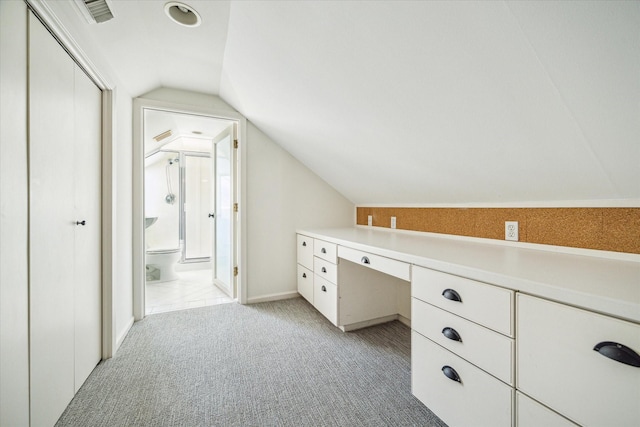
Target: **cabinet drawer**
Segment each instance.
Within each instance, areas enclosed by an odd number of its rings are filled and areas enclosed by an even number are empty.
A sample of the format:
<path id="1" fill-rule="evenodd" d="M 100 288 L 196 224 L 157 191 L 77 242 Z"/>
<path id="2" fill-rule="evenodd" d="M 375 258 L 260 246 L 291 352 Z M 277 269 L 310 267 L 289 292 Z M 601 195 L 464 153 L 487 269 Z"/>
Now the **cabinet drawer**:
<path id="1" fill-rule="evenodd" d="M 298 293 L 304 297 L 308 301 L 313 305 L 313 272 L 310 270 L 299 264 L 297 266 L 297 285 Z"/>
<path id="2" fill-rule="evenodd" d="M 346 247 L 340 246 L 338 249 L 338 256 L 349 261 L 356 263 L 407 281 L 411 279 L 410 272 L 411 268 L 410 264 L 384 257 Z"/>
<path id="3" fill-rule="evenodd" d="M 314 291 L 313 295 L 315 308 L 326 317 L 329 321 L 335 325 L 337 325 L 337 286 L 317 275 L 314 275 Z"/>
<path id="4" fill-rule="evenodd" d="M 512 291 L 461 277 L 432 270 L 423 267 L 413 266 L 412 271 L 412 296 L 506 335 L 513 337 L 513 322 L 514 292 Z"/>
<path id="5" fill-rule="evenodd" d="M 518 293 L 517 301 L 518 319 L 517 331 L 518 335 L 516 352 L 518 369 L 517 380 L 518 388 L 531 397 L 579 424 L 586 426 L 637 426 L 640 420 L 640 368 L 613 360 L 593 350 L 595 346 L 604 342 L 619 343 L 640 354 L 640 325 Z"/>
<path id="6" fill-rule="evenodd" d="M 329 281 L 334 284 L 337 284 L 337 265 L 320 258 L 314 256 L 314 272 L 319 276 Z"/>
<path id="7" fill-rule="evenodd" d="M 534 400 L 519 392 L 516 392 L 516 426 L 519 427 L 577 427 L 577 425 L 542 405 Z"/>
<path id="8" fill-rule="evenodd" d="M 314 239 L 313 250 L 313 254 L 317 257 L 324 259 L 332 263 L 337 263 L 337 244 L 331 243 L 316 239 Z"/>
<path id="9" fill-rule="evenodd" d="M 513 361 L 514 343 L 512 339 L 417 299 L 412 298 L 412 328 L 426 337 L 509 384 L 514 385 L 513 370 Z M 456 340 L 456 333 L 461 341 Z"/>
<path id="10" fill-rule="evenodd" d="M 297 263 L 309 269 L 313 269 L 313 254 L 314 240 L 305 235 L 297 234 Z"/>
<path id="11" fill-rule="evenodd" d="M 412 393 L 449 426 L 487 426 L 494 427 L 512 425 L 513 389 L 500 381 L 424 337 L 415 331 L 412 331 L 411 353 L 412 375 Z M 443 370 L 445 366 L 453 368 L 460 378 L 460 382 L 452 380 L 445 375 Z"/>

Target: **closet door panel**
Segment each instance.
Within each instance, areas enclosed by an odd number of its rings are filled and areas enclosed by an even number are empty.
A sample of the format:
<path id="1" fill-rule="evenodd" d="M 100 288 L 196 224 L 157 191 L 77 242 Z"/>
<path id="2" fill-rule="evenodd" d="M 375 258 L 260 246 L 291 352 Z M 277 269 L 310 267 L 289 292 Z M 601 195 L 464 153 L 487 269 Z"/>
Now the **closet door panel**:
<path id="1" fill-rule="evenodd" d="M 30 247 L 30 370 L 31 426 L 53 425 L 62 413 L 74 394 L 74 236 L 75 226 L 73 204 L 74 200 L 73 151 L 74 62 L 34 16 L 29 14 L 29 167 L 30 191 L 29 201 Z"/>
<path id="2" fill-rule="evenodd" d="M 75 279 L 75 392 L 79 389 L 101 358 L 101 200 L 101 92 L 77 65 L 75 71 L 75 87 L 74 94 L 75 106 L 74 121 L 75 129 L 74 148 L 75 215 L 76 221 L 85 221 L 85 225 L 75 226 Z"/>

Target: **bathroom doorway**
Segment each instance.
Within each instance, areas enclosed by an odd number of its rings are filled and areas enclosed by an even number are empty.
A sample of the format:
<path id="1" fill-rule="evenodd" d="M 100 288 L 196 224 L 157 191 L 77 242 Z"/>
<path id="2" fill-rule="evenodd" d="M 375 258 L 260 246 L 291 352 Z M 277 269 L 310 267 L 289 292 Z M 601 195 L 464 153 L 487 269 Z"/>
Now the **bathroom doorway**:
<path id="1" fill-rule="evenodd" d="M 134 282 L 134 297 L 138 290 L 138 318 L 151 314 L 232 302 L 239 299 L 237 280 L 239 222 L 238 218 L 238 156 L 237 143 L 241 122 L 236 119 L 148 106 L 140 108 L 142 155 L 142 216 L 144 223 L 141 246 L 143 277 L 138 289 Z"/>

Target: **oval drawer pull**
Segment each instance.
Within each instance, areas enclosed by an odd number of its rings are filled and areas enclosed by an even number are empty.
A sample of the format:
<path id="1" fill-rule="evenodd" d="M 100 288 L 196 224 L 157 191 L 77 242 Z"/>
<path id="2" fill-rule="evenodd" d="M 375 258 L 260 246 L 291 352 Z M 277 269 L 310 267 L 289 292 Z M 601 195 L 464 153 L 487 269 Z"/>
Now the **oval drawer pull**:
<path id="1" fill-rule="evenodd" d="M 454 301 L 458 302 L 462 302 L 462 300 L 460 296 L 455 290 L 451 289 L 445 289 L 442 294 L 445 298 Z"/>
<path id="2" fill-rule="evenodd" d="M 303 273 L 302 276 L 302 278 L 307 278 L 306 273 Z"/>
<path id="3" fill-rule="evenodd" d="M 458 332 L 454 329 L 450 327 L 446 327 L 442 330 L 442 334 L 447 338 L 451 340 L 462 342 L 462 340 Z"/>
<path id="4" fill-rule="evenodd" d="M 370 261 L 368 257 L 364 256 L 365 257 L 362 257 L 361 261 L 364 265 L 365 264 L 369 265 L 370 263 Z"/>
<path id="5" fill-rule="evenodd" d="M 327 253 L 325 248 L 321 248 L 321 253 L 326 254 Z"/>
<path id="6" fill-rule="evenodd" d="M 321 288 L 322 291 L 325 292 L 327 291 L 326 287 L 323 285 Z"/>
<path id="7" fill-rule="evenodd" d="M 302 244 L 303 247 L 306 247 L 307 246 L 306 241 L 303 241 Z"/>
<path id="8" fill-rule="evenodd" d="M 456 371 L 451 367 L 446 365 L 442 367 L 442 371 L 446 377 L 454 381 L 461 383 L 461 381 L 460 377 Z"/>
<path id="9" fill-rule="evenodd" d="M 599 342 L 593 349 L 606 357 L 621 363 L 636 367 L 640 367 L 640 355 L 630 348 L 615 342 L 607 342 Z"/>
<path id="10" fill-rule="evenodd" d="M 327 273 L 327 271 L 325 267 L 322 267 L 321 272 L 323 273 Z"/>

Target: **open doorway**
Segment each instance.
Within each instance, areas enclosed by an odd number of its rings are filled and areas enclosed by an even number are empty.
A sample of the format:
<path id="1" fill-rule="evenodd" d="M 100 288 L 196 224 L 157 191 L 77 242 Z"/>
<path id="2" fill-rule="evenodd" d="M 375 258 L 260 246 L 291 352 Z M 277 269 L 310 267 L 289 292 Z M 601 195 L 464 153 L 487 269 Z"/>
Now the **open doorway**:
<path id="1" fill-rule="evenodd" d="M 134 267 L 139 280 L 134 285 L 134 316 L 138 319 L 151 314 L 232 302 L 242 298 L 238 278 L 240 222 L 238 215 L 240 157 L 237 150 L 239 135 L 243 123 L 237 118 L 172 109 L 139 101 L 136 106 L 139 129 L 138 163 L 141 193 L 138 219 L 142 225 L 134 233 L 141 243 L 136 254 L 138 261 Z"/>

